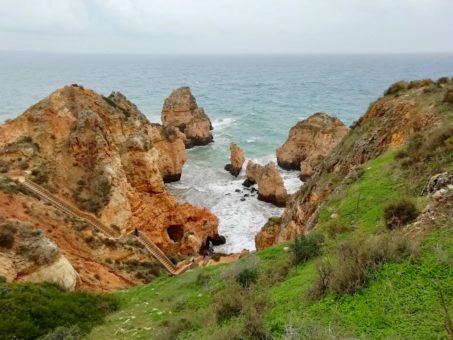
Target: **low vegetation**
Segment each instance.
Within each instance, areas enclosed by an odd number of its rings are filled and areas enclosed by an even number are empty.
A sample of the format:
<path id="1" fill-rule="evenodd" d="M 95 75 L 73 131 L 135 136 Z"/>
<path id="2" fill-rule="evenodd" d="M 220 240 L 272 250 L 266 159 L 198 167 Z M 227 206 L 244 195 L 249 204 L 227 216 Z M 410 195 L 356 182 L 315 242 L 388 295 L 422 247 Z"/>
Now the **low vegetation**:
<path id="1" fill-rule="evenodd" d="M 94 326 L 101 323 L 106 315 L 117 309 L 118 305 L 117 300 L 114 296 L 77 292 L 79 293 L 69 293 L 62 290 L 57 286 L 52 284 L 12 284 L 0 283 L 0 334 L 11 339 L 35 339 L 43 335 L 45 339 L 59 339 L 58 334 L 71 334 L 75 336 L 79 334 L 86 334 Z"/>

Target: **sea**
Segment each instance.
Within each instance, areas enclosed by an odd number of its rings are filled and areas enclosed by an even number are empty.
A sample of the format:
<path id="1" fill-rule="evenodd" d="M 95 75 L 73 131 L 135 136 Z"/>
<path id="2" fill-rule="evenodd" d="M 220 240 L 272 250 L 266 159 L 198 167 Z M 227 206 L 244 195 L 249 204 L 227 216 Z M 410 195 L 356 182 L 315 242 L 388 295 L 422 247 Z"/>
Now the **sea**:
<path id="1" fill-rule="evenodd" d="M 282 209 L 259 200 L 242 187 L 244 171 L 236 179 L 223 169 L 229 161 L 229 145 L 233 141 L 245 150 L 246 158 L 262 164 L 276 160 L 275 151 L 287 138 L 289 129 L 299 121 L 320 110 L 339 118 L 349 126 L 365 113 L 370 103 L 380 97 L 388 86 L 396 81 L 447 76 L 453 77 L 453 54 L 333 55 L 126 55 L 57 54 L 28 52 L 0 52 L 0 122 L 16 117 L 29 107 L 61 86 L 77 83 L 105 95 L 118 90 L 138 106 L 151 122 L 159 122 L 164 100 L 174 88 L 190 86 L 199 106 L 204 107 L 213 124 L 214 143 L 188 150 L 188 159 L 179 182 L 167 184 L 167 189 L 181 201 L 208 208 L 219 218 L 219 232 L 226 237 L 227 243 L 216 250 L 224 252 L 236 252 L 244 249 L 255 250 L 254 237 L 269 217 L 281 214 Z M 281 170 L 287 189 L 290 193 L 297 191 L 303 183 L 298 179 L 298 173 Z"/>

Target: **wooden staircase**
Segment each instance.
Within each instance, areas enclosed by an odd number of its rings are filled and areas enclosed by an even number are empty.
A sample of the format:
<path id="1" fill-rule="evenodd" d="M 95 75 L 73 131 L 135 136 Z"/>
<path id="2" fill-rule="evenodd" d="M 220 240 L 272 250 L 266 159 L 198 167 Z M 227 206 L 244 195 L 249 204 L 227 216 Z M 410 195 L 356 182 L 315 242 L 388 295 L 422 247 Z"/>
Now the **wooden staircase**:
<path id="1" fill-rule="evenodd" d="M 93 216 L 80 210 L 62 199 L 57 197 L 41 186 L 32 181 L 23 177 L 16 177 L 17 180 L 26 188 L 64 213 L 75 218 L 82 220 L 100 232 L 113 239 L 118 239 L 123 236 L 106 226 Z M 142 233 L 139 233 L 137 240 L 144 246 L 146 250 L 162 264 L 171 275 L 178 275 L 190 268 L 191 264 L 185 264 L 179 267 L 174 264 L 160 249 L 152 240 Z"/>

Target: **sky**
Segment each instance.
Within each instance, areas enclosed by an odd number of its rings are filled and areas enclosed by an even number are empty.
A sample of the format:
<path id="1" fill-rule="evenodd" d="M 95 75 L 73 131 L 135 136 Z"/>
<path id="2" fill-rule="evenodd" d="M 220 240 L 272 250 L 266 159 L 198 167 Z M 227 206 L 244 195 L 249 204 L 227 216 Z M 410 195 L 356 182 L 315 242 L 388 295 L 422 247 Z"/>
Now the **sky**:
<path id="1" fill-rule="evenodd" d="M 246 53 L 419 53 L 453 52 L 453 0 L 0 0 L 0 50 L 87 53 L 163 54 Z"/>

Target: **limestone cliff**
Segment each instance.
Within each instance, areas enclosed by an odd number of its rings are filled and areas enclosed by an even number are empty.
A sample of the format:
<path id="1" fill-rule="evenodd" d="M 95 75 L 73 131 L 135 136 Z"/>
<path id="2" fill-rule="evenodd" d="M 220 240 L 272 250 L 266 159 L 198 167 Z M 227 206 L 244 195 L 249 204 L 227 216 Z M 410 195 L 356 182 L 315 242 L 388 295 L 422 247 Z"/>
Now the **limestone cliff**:
<path id="1" fill-rule="evenodd" d="M 299 122 L 290 129 L 289 135 L 287 140 L 282 146 L 277 149 L 277 159 L 279 166 L 285 169 L 292 170 L 290 169 L 301 170 L 302 177 L 308 177 L 312 175 L 314 169 L 322 160 L 341 140 L 348 133 L 348 128 L 338 119 L 330 116 L 325 113 L 316 113 L 308 118 Z"/>
<path id="2" fill-rule="evenodd" d="M 187 204 L 181 205 L 165 191 L 164 179 L 177 179 L 180 175 L 186 156 L 183 139 L 180 133 L 174 129 L 150 123 L 137 107 L 118 92 L 106 97 L 79 86 L 65 86 L 31 107 L 17 118 L 0 126 L 0 171 L 10 176 L 25 175 L 35 182 L 45 187 L 55 195 L 81 209 L 96 215 L 105 225 L 114 227 L 124 234 L 136 228 L 147 234 L 163 251 L 173 255 L 186 255 L 198 252 L 209 236 L 214 237 L 217 233 L 217 218 L 206 209 L 198 208 Z M 15 213 L 2 211 L 0 217 L 14 217 Z M 68 243 L 59 247 L 65 252 L 74 245 Z M 17 200 L 16 195 L 9 193 L 9 199 Z M 27 198 L 30 203 L 35 200 Z M 54 241 L 52 233 L 49 238 Z"/>

